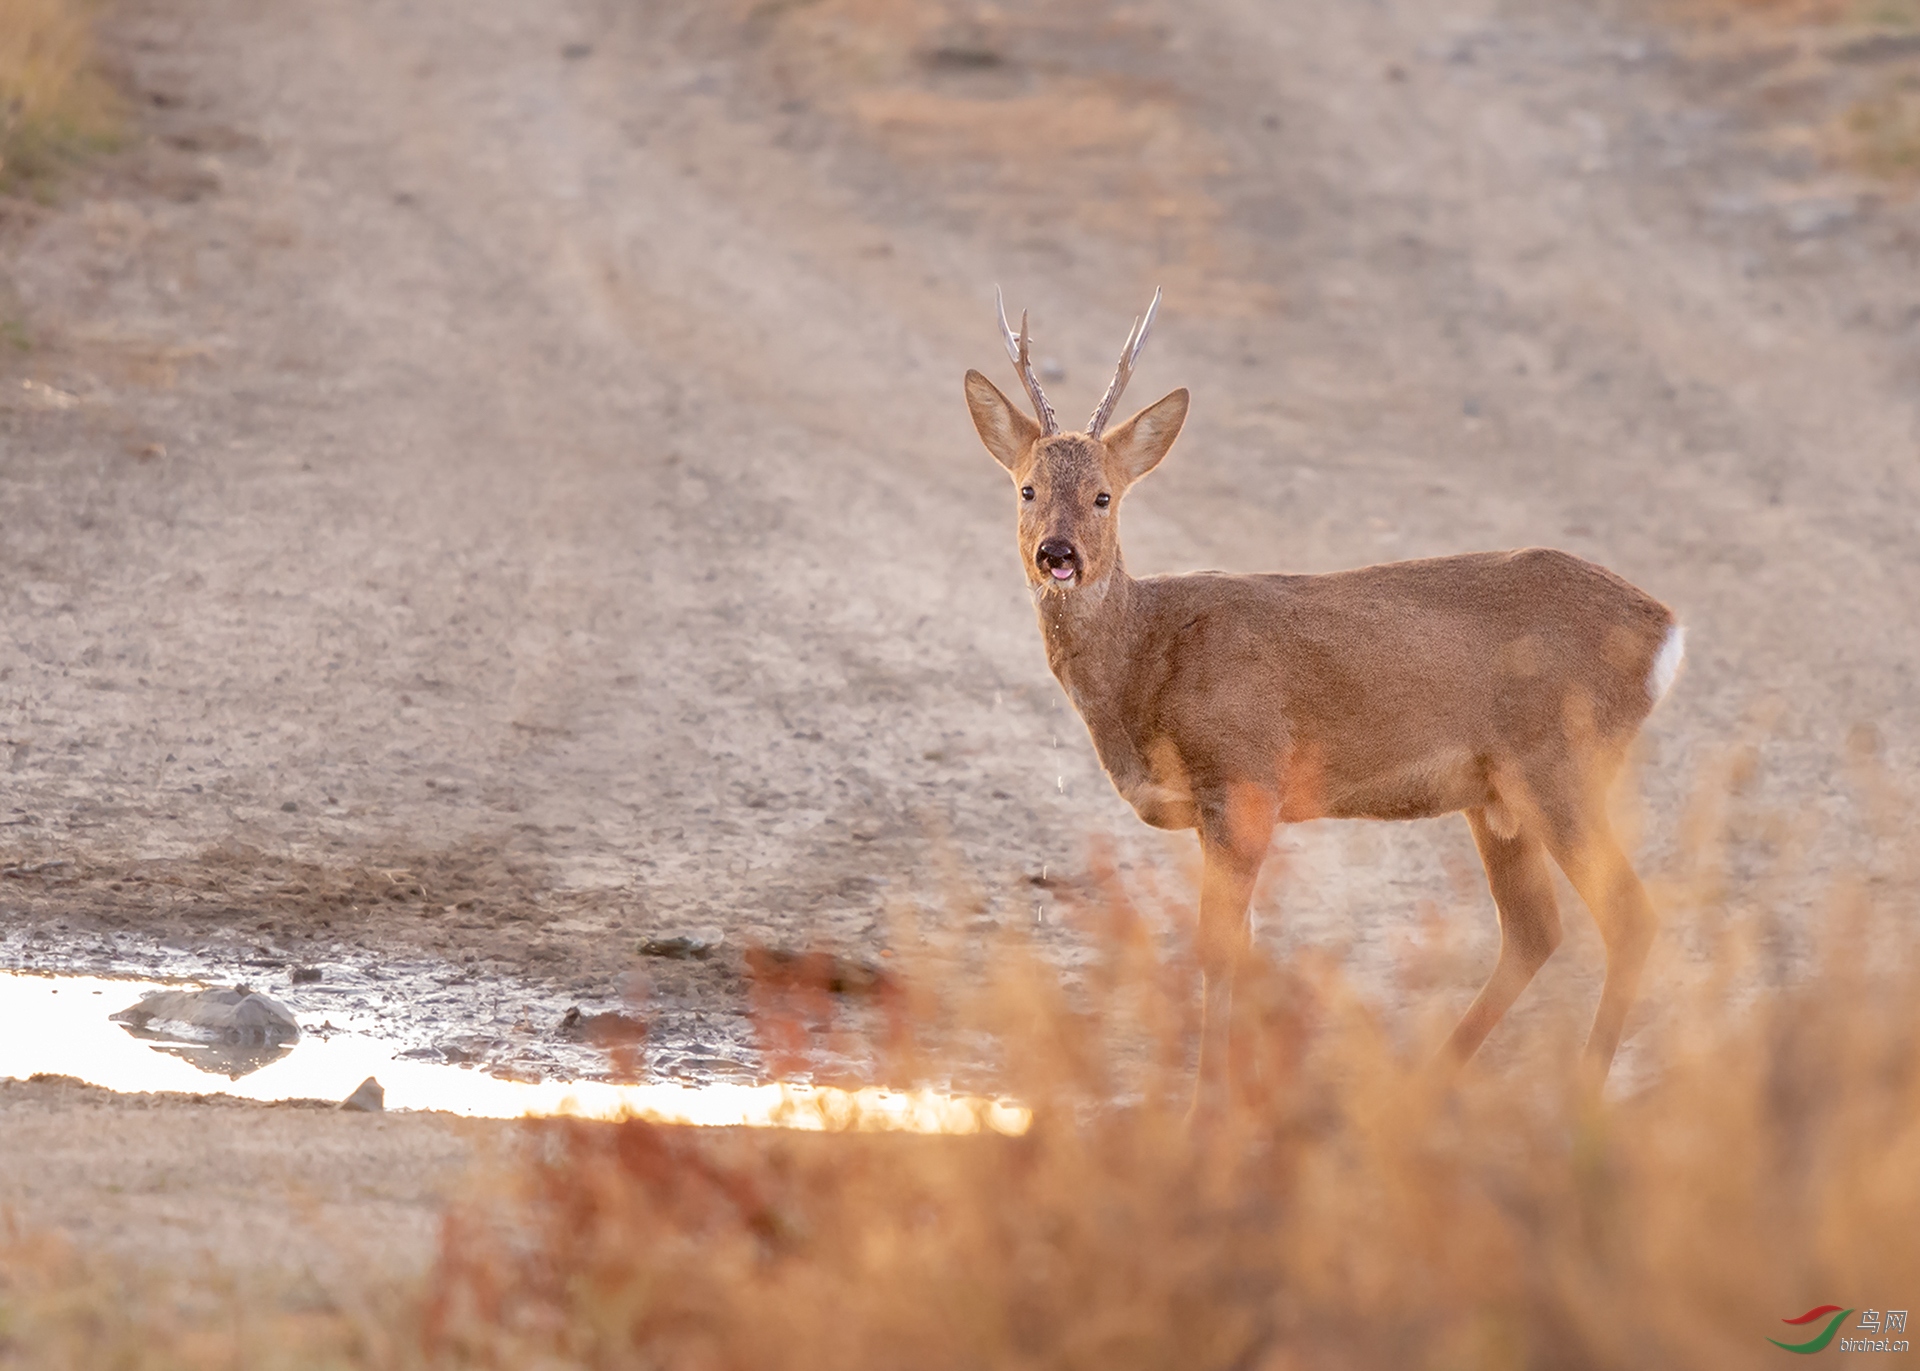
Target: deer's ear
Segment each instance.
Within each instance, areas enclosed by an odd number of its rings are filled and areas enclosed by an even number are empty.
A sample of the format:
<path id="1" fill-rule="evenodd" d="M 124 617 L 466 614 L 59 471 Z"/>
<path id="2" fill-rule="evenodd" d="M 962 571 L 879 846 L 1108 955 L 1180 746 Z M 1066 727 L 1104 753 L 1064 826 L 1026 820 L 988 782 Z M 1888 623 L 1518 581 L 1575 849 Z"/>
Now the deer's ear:
<path id="1" fill-rule="evenodd" d="M 965 378 L 966 399 L 977 431 L 984 444 L 997 461 L 1011 473 L 1015 472 L 1020 459 L 1027 449 L 1042 434 L 1039 424 L 1022 413 L 979 371 L 970 369 Z"/>
<path id="2" fill-rule="evenodd" d="M 1180 388 L 1138 412 L 1104 437 L 1108 449 L 1117 459 L 1130 480 L 1138 480 L 1157 466 L 1177 438 L 1188 412 L 1190 395 L 1186 388 Z"/>

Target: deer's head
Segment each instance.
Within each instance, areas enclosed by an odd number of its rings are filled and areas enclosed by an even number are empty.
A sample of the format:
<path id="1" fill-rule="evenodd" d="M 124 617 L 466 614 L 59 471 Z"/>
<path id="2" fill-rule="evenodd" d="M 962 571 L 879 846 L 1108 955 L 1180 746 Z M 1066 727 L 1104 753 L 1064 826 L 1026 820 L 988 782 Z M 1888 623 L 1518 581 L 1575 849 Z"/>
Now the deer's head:
<path id="1" fill-rule="evenodd" d="M 1085 586 L 1100 586 L 1119 561 L 1117 510 L 1126 490 L 1161 461 L 1179 433 L 1190 405 L 1187 389 L 1179 388 L 1107 432 L 1106 427 L 1149 331 L 1161 296 L 1157 290 L 1151 307 L 1133 326 L 1114 377 L 1084 432 L 1062 432 L 1032 369 L 1026 315 L 1016 337 L 1001 306 L 1000 321 L 1007 348 L 1033 403 L 1037 420 L 1024 414 L 978 370 L 969 370 L 964 385 L 974 424 L 986 448 L 1009 473 L 1017 490 L 1019 547 L 1030 585 L 1048 594 L 1065 594 Z"/>

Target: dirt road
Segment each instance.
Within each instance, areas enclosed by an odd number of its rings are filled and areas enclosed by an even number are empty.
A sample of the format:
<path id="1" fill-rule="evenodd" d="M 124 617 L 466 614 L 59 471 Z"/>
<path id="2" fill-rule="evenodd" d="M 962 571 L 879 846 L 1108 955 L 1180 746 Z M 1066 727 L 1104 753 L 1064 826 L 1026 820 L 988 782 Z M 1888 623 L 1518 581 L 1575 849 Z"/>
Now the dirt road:
<path id="1" fill-rule="evenodd" d="M 1564 0 L 1339 5 L 1222 0 L 981 8 L 848 0 L 777 6 L 126 0 L 105 28 L 138 110 L 138 144 L 7 229 L 6 270 L 33 348 L 6 358 L 0 429 L 0 729 L 7 745 L 0 851 L 10 863 L 70 862 L 0 886 L 9 928 L 124 929 L 190 947 L 225 937 L 290 956 L 406 945 L 581 997 L 616 997 L 640 936 L 694 922 L 749 940 L 877 951 L 892 909 L 966 934 L 970 919 L 1031 920 L 1102 833 L 1130 864 L 1178 871 L 1186 841 L 1145 831 L 1111 792 L 1045 668 L 1011 544 L 1012 494 L 969 430 L 958 383 L 968 365 L 1001 375 L 991 290 L 1030 309 L 1064 409 L 1091 408 L 1130 318 L 1161 283 L 1168 301 L 1130 401 L 1191 385 L 1196 413 L 1172 459 L 1128 504 L 1130 569 L 1317 569 L 1474 548 L 1553 543 L 1606 563 L 1677 606 L 1693 635 L 1683 683 L 1649 728 L 1645 846 L 1653 872 L 1679 873 L 1677 820 L 1729 748 L 1753 745 L 1739 809 L 1731 876 L 1756 883 L 1798 842 L 1789 908 L 1813 907 L 1833 869 L 1862 857 L 1844 740 L 1865 723 L 1896 775 L 1915 761 L 1920 488 L 1913 452 L 1920 209 L 1830 158 L 1817 136 L 1868 70 L 1825 31 L 1677 28 L 1658 12 Z M 1262 936 L 1384 967 L 1431 900 L 1484 952 L 1495 934 L 1460 823 L 1298 829 L 1286 878 L 1267 895 Z M 1599 943 L 1578 917 L 1534 995 L 1592 993 Z M 656 994 L 686 1008 L 726 994 L 732 965 L 657 974 Z M 1697 934 L 1678 904 L 1671 955 Z"/>

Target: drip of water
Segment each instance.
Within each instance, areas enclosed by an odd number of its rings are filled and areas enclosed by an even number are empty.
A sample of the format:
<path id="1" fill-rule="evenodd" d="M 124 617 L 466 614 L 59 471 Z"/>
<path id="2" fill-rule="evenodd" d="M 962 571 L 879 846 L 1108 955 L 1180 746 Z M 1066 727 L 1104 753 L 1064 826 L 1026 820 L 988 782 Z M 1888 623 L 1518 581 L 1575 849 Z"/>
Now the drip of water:
<path id="1" fill-rule="evenodd" d="M 782 1084 L 626 1084 L 589 1080 L 510 1081 L 453 1065 L 410 1060 L 364 1025 L 350 1020 L 323 1034 L 315 1032 L 325 1015 L 300 1013 L 303 1038 L 283 1053 L 240 1057 L 205 1045 L 140 1037 L 107 1018 L 151 991 L 175 987 L 137 980 L 0 972 L 0 1076 L 65 1075 L 114 1091 L 213 1093 L 266 1101 L 306 1098 L 340 1101 L 370 1075 L 383 1083 L 388 1108 L 442 1111 L 477 1117 L 572 1116 L 603 1119 L 633 1116 L 670 1124 L 910 1131 L 924 1133 L 1025 1132 L 1031 1112 L 1013 1103 L 925 1090 L 843 1089 Z"/>

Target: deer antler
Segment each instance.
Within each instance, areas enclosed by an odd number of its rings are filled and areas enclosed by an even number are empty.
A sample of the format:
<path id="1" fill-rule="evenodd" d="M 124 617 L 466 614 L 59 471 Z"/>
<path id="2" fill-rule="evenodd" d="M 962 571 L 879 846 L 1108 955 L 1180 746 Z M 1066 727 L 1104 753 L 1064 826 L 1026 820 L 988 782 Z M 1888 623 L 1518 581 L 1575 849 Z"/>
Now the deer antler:
<path id="1" fill-rule="evenodd" d="M 1089 421 L 1087 432 L 1091 437 L 1098 437 L 1108 422 L 1130 379 L 1132 367 L 1145 343 L 1161 299 L 1161 290 L 1156 288 L 1155 296 L 1144 316 L 1137 317 L 1122 351 L 1114 377 Z"/>
<path id="2" fill-rule="evenodd" d="M 1041 387 L 1030 360 L 1027 315 L 1023 310 L 1020 332 L 1017 339 L 1009 325 L 1000 288 L 996 285 L 996 299 L 1000 325 L 1009 355 L 1016 367 L 1032 401 L 1044 434 L 1049 436 L 1060 433 L 1058 420 Z"/>

